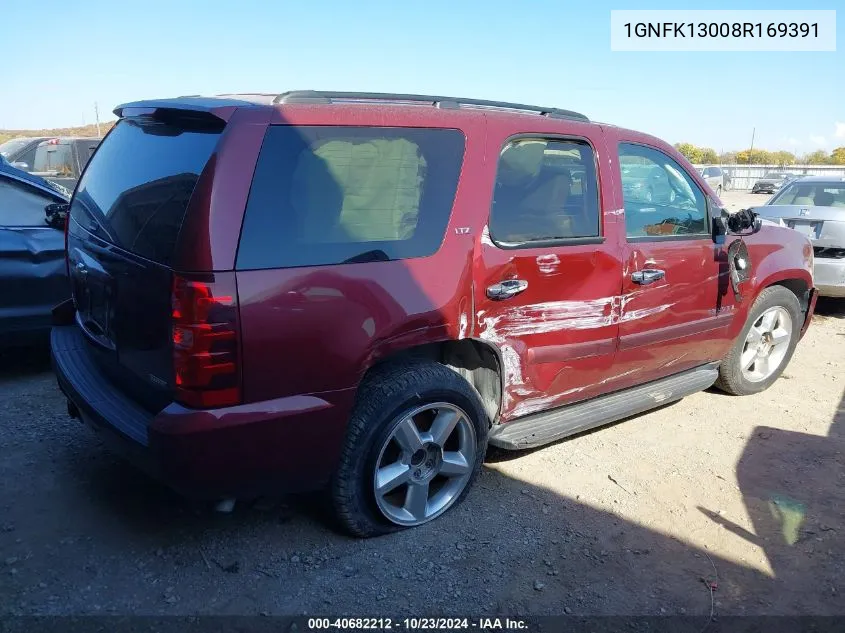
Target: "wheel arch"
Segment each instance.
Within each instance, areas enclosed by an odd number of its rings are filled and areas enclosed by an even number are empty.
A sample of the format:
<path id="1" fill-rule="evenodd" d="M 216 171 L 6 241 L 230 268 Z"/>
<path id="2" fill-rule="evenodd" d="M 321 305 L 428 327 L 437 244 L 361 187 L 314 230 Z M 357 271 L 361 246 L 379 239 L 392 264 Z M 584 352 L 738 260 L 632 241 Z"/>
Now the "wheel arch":
<path id="1" fill-rule="evenodd" d="M 426 360 L 441 363 L 456 372 L 470 384 L 478 395 L 491 424 L 496 424 L 501 410 L 504 389 L 502 368 L 503 364 L 499 349 L 488 342 L 479 339 L 466 337 L 462 339 L 446 339 L 412 346 L 390 352 L 371 363 L 362 376 L 359 386 L 376 370 L 388 364 L 397 363 L 409 360 Z"/>

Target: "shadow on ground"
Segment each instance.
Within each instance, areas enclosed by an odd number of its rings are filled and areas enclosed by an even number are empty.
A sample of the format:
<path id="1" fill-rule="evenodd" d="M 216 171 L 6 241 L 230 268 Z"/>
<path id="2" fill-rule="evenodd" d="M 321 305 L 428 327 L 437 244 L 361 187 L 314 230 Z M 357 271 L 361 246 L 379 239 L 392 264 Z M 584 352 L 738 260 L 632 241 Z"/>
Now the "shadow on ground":
<path id="1" fill-rule="evenodd" d="M 837 299 L 825 297 L 821 297 L 817 300 L 817 304 L 815 314 L 824 317 L 845 318 L 845 299 Z"/>
<path id="2" fill-rule="evenodd" d="M 12 379 L 16 380 L 23 376 L 42 373 L 50 369 L 50 359 L 49 344 L 45 342 L 39 345 L 23 347 L 15 347 L 0 349 L 0 383 Z"/>
<path id="3" fill-rule="evenodd" d="M 713 522 L 759 546 L 772 566 L 774 577 L 582 502 L 575 494 L 566 497 L 486 467 L 472 493 L 460 507 L 425 527 L 363 542 L 333 532 L 318 494 L 240 507 L 231 515 L 215 515 L 176 496 L 107 453 L 72 420 L 55 426 L 53 437 L 35 443 L 16 482 L 2 498 L 4 521 L 0 547 L 8 558 L 0 582 L 0 594 L 11 613 L 234 614 L 392 613 L 396 616 L 444 613 L 534 615 L 568 613 L 587 615 L 696 615 L 702 627 L 712 611 L 718 614 L 845 614 L 842 582 L 845 545 L 843 455 L 845 403 L 839 406 L 828 438 L 759 426 L 738 462 L 736 476 L 755 530 L 749 531 L 722 517 L 715 507 L 700 506 L 702 524 Z M 37 455 L 50 445 L 49 461 Z M 618 486 L 618 495 L 637 495 Z M 64 435 L 87 439 L 62 442 Z M 802 465 L 787 471 L 783 463 Z"/>

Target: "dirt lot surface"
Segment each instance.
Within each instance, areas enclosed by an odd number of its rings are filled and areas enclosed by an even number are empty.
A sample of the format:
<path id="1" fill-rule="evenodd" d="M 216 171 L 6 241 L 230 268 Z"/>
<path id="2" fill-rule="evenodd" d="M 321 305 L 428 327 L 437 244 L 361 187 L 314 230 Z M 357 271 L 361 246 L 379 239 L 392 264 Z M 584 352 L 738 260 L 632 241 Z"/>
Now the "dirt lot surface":
<path id="1" fill-rule="evenodd" d="M 422 528 L 367 541 L 349 539 L 333 531 L 316 495 L 238 507 L 232 515 L 216 515 L 178 498 L 105 451 L 91 431 L 68 417 L 43 352 L 4 354 L 0 361 L 0 614 L 290 614 L 385 615 L 688 614 L 830 614 L 845 614 L 845 402 L 845 303 L 824 302 L 784 376 L 766 393 L 741 399 L 709 391 L 612 426 L 525 454 L 492 455 L 473 491 L 461 506 Z"/>
<path id="2" fill-rule="evenodd" d="M 727 191 L 722 194 L 721 200 L 730 211 L 736 211 L 743 208 L 755 207 L 764 205 L 773 196 L 766 194 L 753 194 L 748 191 Z"/>

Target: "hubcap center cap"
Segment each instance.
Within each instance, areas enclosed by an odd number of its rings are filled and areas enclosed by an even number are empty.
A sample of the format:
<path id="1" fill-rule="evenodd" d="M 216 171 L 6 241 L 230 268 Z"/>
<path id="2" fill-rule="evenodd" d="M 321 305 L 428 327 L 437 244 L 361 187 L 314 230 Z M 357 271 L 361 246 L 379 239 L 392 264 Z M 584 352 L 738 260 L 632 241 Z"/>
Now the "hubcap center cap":
<path id="1" fill-rule="evenodd" d="M 414 452 L 411 458 L 412 480 L 419 483 L 429 481 L 435 477 L 440 470 L 442 465 L 442 449 L 436 444 L 430 443 Z"/>

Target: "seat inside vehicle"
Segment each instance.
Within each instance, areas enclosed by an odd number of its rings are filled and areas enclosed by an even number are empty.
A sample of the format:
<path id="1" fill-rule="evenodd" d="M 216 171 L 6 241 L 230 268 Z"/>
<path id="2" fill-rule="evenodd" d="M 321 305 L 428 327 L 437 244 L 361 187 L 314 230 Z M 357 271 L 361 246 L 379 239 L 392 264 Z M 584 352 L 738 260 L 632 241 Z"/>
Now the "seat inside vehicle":
<path id="1" fill-rule="evenodd" d="M 814 198 L 814 202 L 815 206 L 832 206 L 835 199 L 834 194 L 830 192 L 824 191 L 820 191 L 815 194 Z"/>
<path id="2" fill-rule="evenodd" d="M 491 221 L 496 227 L 494 238 L 502 242 L 516 242 L 573 238 L 598 235 L 597 205 L 594 199 L 595 192 L 589 191 L 587 174 L 592 172 L 592 165 L 588 164 L 580 152 L 564 156 L 565 160 L 558 160 L 549 143 L 540 140 L 511 144 L 501 155 Z"/>

